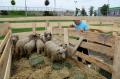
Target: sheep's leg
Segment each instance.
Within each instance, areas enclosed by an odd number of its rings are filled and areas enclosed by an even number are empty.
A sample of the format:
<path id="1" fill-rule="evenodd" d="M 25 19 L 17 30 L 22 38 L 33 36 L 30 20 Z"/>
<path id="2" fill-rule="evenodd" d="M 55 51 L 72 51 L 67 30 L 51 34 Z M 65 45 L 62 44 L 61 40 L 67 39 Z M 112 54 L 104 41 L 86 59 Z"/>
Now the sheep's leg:
<path id="1" fill-rule="evenodd" d="M 31 50 L 28 50 L 27 55 L 27 57 L 28 59 L 31 53 Z"/>
<path id="2" fill-rule="evenodd" d="M 43 54 L 44 52 L 44 46 L 41 51 Z"/>
<path id="3" fill-rule="evenodd" d="M 37 48 L 37 54 L 39 54 L 39 48 Z"/>
<path id="4" fill-rule="evenodd" d="M 18 56 L 19 49 L 20 48 L 16 47 L 15 52 L 15 56 Z"/>
<path id="5" fill-rule="evenodd" d="M 20 49 L 20 59 L 23 55 L 23 50 L 21 46 Z"/>
<path id="6" fill-rule="evenodd" d="M 24 49 L 24 52 L 26 56 L 27 54 L 27 49 Z"/>
<path id="7" fill-rule="evenodd" d="M 50 58 L 51 62 L 54 62 L 54 56 L 51 56 Z"/>
<path id="8" fill-rule="evenodd" d="M 48 52 L 47 48 L 45 48 L 44 56 L 47 56 L 47 52 Z"/>

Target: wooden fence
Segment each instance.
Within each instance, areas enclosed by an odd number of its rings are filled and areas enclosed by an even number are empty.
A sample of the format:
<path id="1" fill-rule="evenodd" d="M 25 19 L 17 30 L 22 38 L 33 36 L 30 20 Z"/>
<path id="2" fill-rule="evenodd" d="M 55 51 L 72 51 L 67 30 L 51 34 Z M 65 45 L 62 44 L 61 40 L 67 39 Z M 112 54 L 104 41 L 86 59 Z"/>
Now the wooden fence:
<path id="1" fill-rule="evenodd" d="M 11 65 L 10 67 L 11 63 L 11 55 L 12 57 L 11 52 L 11 44 L 10 39 L 11 35 L 11 31 L 9 31 L 4 39 L 0 45 L 2 56 L 1 54 L 0 61 L 0 79 L 9 79 L 10 71 Z"/>
<path id="2" fill-rule="evenodd" d="M 68 31 L 67 40 L 69 43 L 70 44 L 74 45 L 78 43 L 78 40 L 74 39 L 70 39 L 69 37 L 71 37 L 71 36 L 75 38 L 78 38 L 79 36 L 83 36 L 85 40 L 86 40 L 88 41 L 83 41 L 80 46 L 81 47 L 86 48 L 90 50 L 95 51 L 104 55 L 107 57 L 109 58 L 107 59 L 113 59 L 113 63 L 110 64 L 106 62 L 102 61 L 98 58 L 92 55 L 89 55 L 89 56 L 78 51 L 76 52 L 75 56 L 78 56 L 85 60 L 90 62 L 93 63 L 99 67 L 112 74 L 112 79 L 120 79 L 120 61 L 119 63 L 120 59 L 120 36 L 114 35 L 109 35 L 104 33 L 92 32 L 91 31 L 87 32 L 82 32 L 84 33 L 80 32 L 82 33 L 76 31 L 75 29 L 71 28 L 66 28 Z M 65 37 L 62 36 L 61 38 L 60 35 L 64 35 L 64 34 L 66 35 L 66 32 L 64 32 L 63 28 L 52 28 L 52 32 L 54 36 L 56 36 L 57 39 L 61 41 L 65 41 L 62 39 L 67 37 L 65 35 Z M 72 62 L 76 62 L 78 66 L 82 64 L 75 60 Z M 101 75 L 101 78 L 100 79 L 104 79 Z M 96 77 L 96 79 L 99 79 L 99 78 Z M 83 65 L 82 67 L 84 67 Z"/>
<path id="3" fill-rule="evenodd" d="M 120 79 L 120 61 L 119 63 L 120 57 L 120 36 L 115 35 L 117 36 L 112 35 L 112 36 L 104 34 L 104 33 L 93 32 L 89 32 L 81 33 L 75 31 L 75 29 L 69 29 L 65 28 L 66 30 L 64 31 L 60 23 L 58 23 L 59 28 L 55 28 L 49 27 L 49 24 L 46 24 L 46 28 L 50 28 L 49 29 L 50 32 L 51 30 L 52 34 L 59 34 L 57 36 L 59 40 L 63 41 L 68 44 L 70 43 L 75 46 L 75 41 L 77 44 L 77 40 L 73 39 L 75 40 L 67 39 L 72 36 L 77 37 L 82 36 L 88 41 L 83 41 L 80 46 L 87 49 L 95 51 L 103 54 L 109 57 L 114 59 L 113 62 L 113 64 L 109 64 L 105 62 L 100 61 L 98 58 L 81 53 L 77 51 L 75 55 L 80 57 L 90 62 L 95 64 L 99 67 L 107 71 L 112 74 L 112 79 Z M 9 31 L 3 41 L 1 42 L 0 47 L 0 53 L 2 53 L 2 55 L 0 59 L 0 71 L 1 69 L 0 75 L 0 79 L 8 79 L 10 74 L 11 58 L 12 57 L 11 52 L 11 45 L 10 43 L 11 31 Z M 87 67 L 82 63 L 72 59 L 69 59 L 69 61 L 79 66 L 79 68 L 80 68 L 92 76 L 95 76 L 96 79 L 106 79 L 106 78 L 102 76 L 95 71 Z M 45 18 L 44 20 L 67 20 L 69 19 L 61 18 L 57 18 L 53 17 L 55 18 Z M 16 19 L 2 19 L 6 21 L 11 20 L 11 21 Z M 72 20 L 79 19 L 81 18 L 77 18 L 73 17 Z M 33 26 L 33 32 L 35 32 L 35 26 Z M 19 20 L 21 20 L 24 18 L 19 18 Z M 33 18 L 38 20 L 40 18 Z M 67 35 L 63 37 L 62 37 L 63 35 Z M 89 71 L 89 72 L 86 71 L 90 70 Z M 31 18 L 26 18 L 29 19 Z M 70 17 L 69 20 L 71 19 Z M 114 19 L 116 20 L 115 17 Z M 58 37 L 59 36 L 61 37 Z"/>

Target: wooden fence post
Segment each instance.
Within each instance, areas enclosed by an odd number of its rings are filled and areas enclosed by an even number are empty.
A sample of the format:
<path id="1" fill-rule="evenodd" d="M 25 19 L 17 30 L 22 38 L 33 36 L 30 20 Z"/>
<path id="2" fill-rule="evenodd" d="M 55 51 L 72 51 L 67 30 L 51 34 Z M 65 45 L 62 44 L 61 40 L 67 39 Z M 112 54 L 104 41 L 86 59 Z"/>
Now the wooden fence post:
<path id="1" fill-rule="evenodd" d="M 119 32 L 120 30 L 119 26 L 118 28 L 118 23 L 114 21 L 113 27 L 113 31 L 115 31 Z"/>
<path id="2" fill-rule="evenodd" d="M 67 45 L 69 44 L 69 39 L 68 32 L 68 28 L 64 28 L 64 44 L 68 44 Z"/>
<path id="3" fill-rule="evenodd" d="M 46 22 L 45 30 L 48 30 L 49 24 L 50 26 L 48 19 Z"/>
<path id="4" fill-rule="evenodd" d="M 62 36 L 62 28 L 61 23 L 58 22 L 59 32 L 59 36 Z"/>
<path id="5" fill-rule="evenodd" d="M 36 33 L 36 23 L 32 23 L 32 32 L 35 33 Z"/>
<path id="6" fill-rule="evenodd" d="M 115 49 L 114 55 L 113 68 L 112 79 L 120 79 L 120 36 L 116 36 L 115 39 L 115 46 L 114 51 Z"/>

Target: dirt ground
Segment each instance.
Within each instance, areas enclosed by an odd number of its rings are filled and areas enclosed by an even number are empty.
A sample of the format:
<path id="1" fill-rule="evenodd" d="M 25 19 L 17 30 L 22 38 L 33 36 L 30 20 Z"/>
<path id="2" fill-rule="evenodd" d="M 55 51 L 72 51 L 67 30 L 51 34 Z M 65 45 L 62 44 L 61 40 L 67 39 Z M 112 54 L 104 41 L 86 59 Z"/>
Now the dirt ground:
<path id="1" fill-rule="evenodd" d="M 26 58 L 22 58 L 18 61 L 16 61 L 12 63 L 12 72 L 11 72 L 12 74 L 10 78 L 11 79 L 95 79 L 93 78 L 86 78 L 85 74 L 82 73 L 79 68 L 75 66 L 70 64 L 69 62 L 65 62 L 60 65 L 61 66 L 60 69 L 54 69 L 54 64 L 50 62 L 50 60 L 46 57 L 42 56 L 44 57 L 44 62 L 46 63 L 40 64 L 36 65 L 38 66 L 33 67 L 31 66 L 28 59 Z"/>

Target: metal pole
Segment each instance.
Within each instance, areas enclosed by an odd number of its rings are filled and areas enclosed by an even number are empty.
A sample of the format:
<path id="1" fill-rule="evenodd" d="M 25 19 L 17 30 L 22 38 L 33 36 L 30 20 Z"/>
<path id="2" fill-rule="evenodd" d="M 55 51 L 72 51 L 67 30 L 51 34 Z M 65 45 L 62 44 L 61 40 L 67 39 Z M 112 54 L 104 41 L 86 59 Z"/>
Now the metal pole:
<path id="1" fill-rule="evenodd" d="M 55 14 L 56 16 L 56 11 L 55 13 L 56 7 L 56 0 L 54 0 L 54 10 L 53 11 Z M 57 13 L 57 15 L 58 15 L 58 14 Z"/>
<path id="2" fill-rule="evenodd" d="M 27 1 L 25 0 L 25 16 L 27 16 Z"/>
<path id="3" fill-rule="evenodd" d="M 74 13 L 76 16 L 76 10 L 77 6 L 76 8 L 77 1 L 76 0 L 74 1 L 75 5 L 75 13 Z"/>
<path id="4" fill-rule="evenodd" d="M 109 5 L 109 0 L 108 1 L 108 7 L 107 12 L 107 16 L 109 16 L 109 7 L 110 3 Z"/>
<path id="5" fill-rule="evenodd" d="M 56 0 L 54 0 L 54 10 L 56 7 Z"/>

